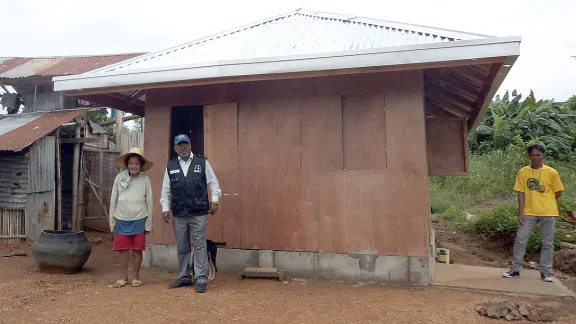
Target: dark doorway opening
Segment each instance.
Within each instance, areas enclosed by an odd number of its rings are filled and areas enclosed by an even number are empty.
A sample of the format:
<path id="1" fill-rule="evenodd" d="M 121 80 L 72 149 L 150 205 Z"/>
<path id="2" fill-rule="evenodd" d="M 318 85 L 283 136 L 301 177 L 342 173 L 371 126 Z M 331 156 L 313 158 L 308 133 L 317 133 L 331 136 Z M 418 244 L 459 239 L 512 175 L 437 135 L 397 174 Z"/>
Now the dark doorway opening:
<path id="1" fill-rule="evenodd" d="M 71 230 L 72 226 L 72 214 L 73 192 L 73 180 L 72 175 L 74 151 L 74 144 L 61 144 L 61 162 L 62 186 L 61 190 L 62 196 L 62 230 Z"/>
<path id="2" fill-rule="evenodd" d="M 192 153 L 197 154 L 204 155 L 204 117 L 203 106 L 183 106 L 179 107 L 173 107 L 171 113 L 171 124 L 170 149 L 170 159 L 176 158 L 176 154 L 172 148 L 173 146 L 173 141 L 174 137 L 180 134 L 185 134 L 189 136 L 191 141 L 191 147 Z"/>

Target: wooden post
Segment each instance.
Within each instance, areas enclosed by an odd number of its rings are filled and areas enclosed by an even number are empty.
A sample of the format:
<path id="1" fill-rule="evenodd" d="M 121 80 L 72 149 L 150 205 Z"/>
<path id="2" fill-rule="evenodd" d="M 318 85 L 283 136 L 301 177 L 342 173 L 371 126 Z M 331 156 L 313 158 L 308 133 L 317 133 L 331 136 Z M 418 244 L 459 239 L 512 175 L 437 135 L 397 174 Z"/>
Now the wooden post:
<path id="1" fill-rule="evenodd" d="M 123 126 L 123 112 L 119 110 L 116 110 L 116 150 L 121 153 L 122 153 L 122 145 L 121 141 Z"/>
<path id="2" fill-rule="evenodd" d="M 63 230 L 62 207 L 62 174 L 61 147 L 61 143 L 60 132 L 61 128 L 56 129 L 56 159 L 57 193 L 57 208 L 58 212 L 57 219 L 57 223 L 56 230 Z"/>
<path id="3" fill-rule="evenodd" d="M 72 230 L 79 231 L 78 222 L 78 193 L 79 185 L 78 181 L 79 176 L 80 144 L 75 142 L 74 146 L 73 161 L 72 178 L 73 182 L 72 207 Z M 79 138 L 81 130 L 81 124 L 77 123 L 75 126 L 75 138 Z"/>

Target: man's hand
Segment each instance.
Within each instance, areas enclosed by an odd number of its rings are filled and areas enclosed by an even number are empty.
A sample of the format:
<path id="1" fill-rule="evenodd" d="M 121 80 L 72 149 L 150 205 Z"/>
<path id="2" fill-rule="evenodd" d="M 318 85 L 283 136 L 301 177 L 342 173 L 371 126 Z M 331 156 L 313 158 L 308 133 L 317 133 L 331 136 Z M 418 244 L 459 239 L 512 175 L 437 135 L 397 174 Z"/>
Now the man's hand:
<path id="1" fill-rule="evenodd" d="M 212 202 L 210 203 L 209 214 L 215 215 L 218 209 L 218 204 L 214 202 Z"/>
<path id="2" fill-rule="evenodd" d="M 518 217 L 518 220 L 520 224 L 524 224 L 524 214 L 522 213 L 520 213 Z"/>
<path id="3" fill-rule="evenodd" d="M 169 224 L 170 218 L 170 214 L 167 210 L 167 212 L 163 212 L 162 214 L 164 222 L 168 224 Z"/>

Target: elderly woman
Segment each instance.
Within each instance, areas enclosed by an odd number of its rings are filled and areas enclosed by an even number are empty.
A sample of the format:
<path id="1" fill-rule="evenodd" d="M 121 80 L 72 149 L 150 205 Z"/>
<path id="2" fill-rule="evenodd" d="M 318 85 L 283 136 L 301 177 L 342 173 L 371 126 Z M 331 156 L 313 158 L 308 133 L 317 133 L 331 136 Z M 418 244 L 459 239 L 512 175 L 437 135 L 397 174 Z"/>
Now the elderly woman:
<path id="1" fill-rule="evenodd" d="M 116 158 L 116 166 L 122 170 L 116 177 L 113 185 L 110 202 L 109 222 L 111 230 L 114 234 L 113 251 L 119 251 L 122 278 L 112 286 L 118 288 L 128 284 L 128 273 L 129 251 L 133 250 L 133 278 L 130 286 L 137 287 L 143 285 L 138 276 L 142 261 L 142 253 L 145 249 L 145 235 L 151 232 L 152 228 L 153 202 L 151 184 L 147 175 L 142 173 L 151 169 L 153 164 L 143 156 L 141 148 L 132 148 L 129 152 Z"/>

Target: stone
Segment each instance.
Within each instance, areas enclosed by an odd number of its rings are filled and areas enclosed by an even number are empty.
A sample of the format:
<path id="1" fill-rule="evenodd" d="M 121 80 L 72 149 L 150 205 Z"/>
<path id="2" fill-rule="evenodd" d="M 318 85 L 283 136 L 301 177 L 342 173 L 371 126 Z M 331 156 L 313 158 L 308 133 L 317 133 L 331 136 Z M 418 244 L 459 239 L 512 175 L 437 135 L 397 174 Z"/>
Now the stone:
<path id="1" fill-rule="evenodd" d="M 547 313 L 540 314 L 541 320 L 544 322 L 550 322 L 554 321 L 554 318 L 552 314 L 545 312 Z"/>
<path id="2" fill-rule="evenodd" d="M 481 315 L 483 316 L 487 316 L 487 312 L 485 307 L 483 307 L 481 311 Z"/>
<path id="3" fill-rule="evenodd" d="M 522 316 L 526 316 L 530 315 L 530 311 L 528 309 L 525 305 L 523 305 L 519 307 L 519 311 Z"/>
<path id="4" fill-rule="evenodd" d="M 513 321 L 515 318 L 513 315 L 509 314 L 505 316 L 506 320 L 511 321 Z"/>
<path id="5" fill-rule="evenodd" d="M 540 321 L 541 319 L 540 315 L 534 310 L 533 311 L 532 310 L 528 316 L 525 317 L 530 321 Z"/>
<path id="6" fill-rule="evenodd" d="M 504 317 L 509 313 L 508 310 L 508 306 L 507 302 L 494 301 L 490 301 L 487 306 L 486 312 L 488 317 L 494 319 L 498 319 Z"/>
<path id="7" fill-rule="evenodd" d="M 514 302 L 510 301 L 503 301 L 505 302 L 501 302 L 507 307 L 508 311 L 512 311 L 517 310 L 517 308 Z"/>
<path id="8" fill-rule="evenodd" d="M 481 305 L 476 305 L 475 307 L 475 311 L 479 313 L 482 313 L 482 310 L 485 308 Z"/>
<path id="9" fill-rule="evenodd" d="M 514 316 L 515 319 L 519 319 L 523 318 L 523 317 L 518 310 L 514 310 L 510 313 L 513 317 Z"/>

